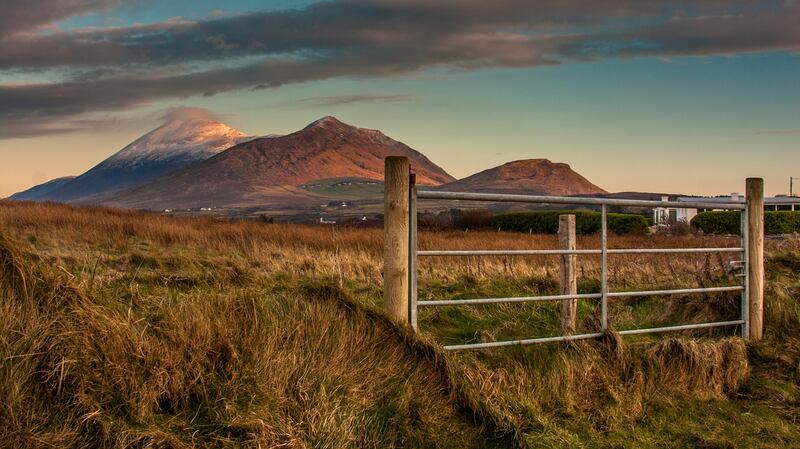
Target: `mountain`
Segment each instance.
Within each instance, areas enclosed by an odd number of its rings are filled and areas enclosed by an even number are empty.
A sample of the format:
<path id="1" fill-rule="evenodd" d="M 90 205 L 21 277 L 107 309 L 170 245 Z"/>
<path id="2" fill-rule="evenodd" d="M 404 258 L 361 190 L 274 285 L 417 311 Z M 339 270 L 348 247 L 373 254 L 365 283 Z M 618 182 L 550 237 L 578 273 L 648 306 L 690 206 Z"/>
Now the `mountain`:
<path id="1" fill-rule="evenodd" d="M 57 201 L 91 203 L 99 196 L 144 184 L 161 176 L 204 160 L 248 138 L 245 134 L 222 123 L 205 110 L 196 108 L 180 108 L 168 114 L 163 125 L 144 135 L 94 167 L 90 170 L 39 198 Z"/>
<path id="2" fill-rule="evenodd" d="M 228 206 L 241 207 L 315 199 L 316 195 L 299 187 L 317 180 L 343 178 L 383 180 L 384 157 L 391 155 L 408 156 L 418 184 L 435 186 L 455 179 L 420 153 L 376 130 L 360 128 L 343 123 L 333 117 L 325 117 L 292 134 L 260 138 L 239 144 L 213 157 L 134 189 L 128 190 L 103 201 L 107 204 L 131 208 L 155 209 Z"/>
<path id="3" fill-rule="evenodd" d="M 66 184 L 76 178 L 75 176 L 66 176 L 64 177 L 56 178 L 41 184 L 39 184 L 24 191 L 16 193 L 9 197 L 9 199 L 16 200 L 40 200 Z"/>
<path id="4" fill-rule="evenodd" d="M 479 172 L 466 178 L 440 186 L 441 191 L 457 191 L 507 193 L 564 196 L 587 194 L 605 194 L 606 191 L 595 185 L 563 163 L 554 163 L 547 159 L 525 159 L 511 162 Z"/>

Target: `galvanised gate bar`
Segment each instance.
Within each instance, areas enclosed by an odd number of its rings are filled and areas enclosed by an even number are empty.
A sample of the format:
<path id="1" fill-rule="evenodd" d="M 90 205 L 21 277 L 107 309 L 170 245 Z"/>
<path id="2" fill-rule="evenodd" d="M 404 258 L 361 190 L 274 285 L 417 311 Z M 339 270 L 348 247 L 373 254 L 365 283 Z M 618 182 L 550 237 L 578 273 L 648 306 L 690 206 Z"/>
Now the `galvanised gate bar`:
<path id="1" fill-rule="evenodd" d="M 621 335 L 642 334 L 739 325 L 742 338 L 760 338 L 763 322 L 763 180 L 755 178 L 748 179 L 747 203 L 725 204 L 698 201 L 694 202 L 651 201 L 603 198 L 542 196 L 453 192 L 418 190 L 406 177 L 405 182 L 392 175 L 392 164 L 406 158 L 388 158 L 385 194 L 385 301 L 391 314 L 393 309 L 389 304 L 407 305 L 407 313 L 394 313 L 398 318 L 407 319 L 413 329 L 417 328 L 418 307 L 448 306 L 588 299 L 600 300 L 600 318 L 602 333 L 574 334 L 505 341 L 445 346 L 448 350 L 463 350 L 587 339 L 602 337 L 608 328 L 608 298 L 740 291 L 741 297 L 741 314 L 738 320 L 617 331 Z M 599 206 L 601 214 L 600 249 L 553 249 L 454 251 L 440 250 L 420 251 L 417 247 L 417 200 L 441 200 Z M 601 255 L 601 293 L 498 298 L 417 300 L 417 257 L 491 256 L 522 256 L 527 255 Z M 639 248 L 609 249 L 607 240 L 608 232 L 608 210 L 610 206 L 649 208 L 672 207 L 741 210 L 741 238 L 739 247 L 709 248 Z M 736 264 L 741 268 L 740 285 L 720 287 L 638 291 L 608 291 L 608 254 L 647 254 L 651 253 L 738 253 L 742 257 Z M 407 244 L 407 262 L 394 258 L 398 248 L 402 254 L 403 243 Z M 402 280 L 403 276 L 407 281 L 405 293 L 402 285 L 391 285 L 393 280 Z M 400 176 L 408 176 L 408 165 L 399 170 Z M 399 301 L 390 294 L 393 289 Z M 755 285 L 751 284 L 751 277 L 755 278 Z M 755 329 L 750 328 L 753 320 Z"/>

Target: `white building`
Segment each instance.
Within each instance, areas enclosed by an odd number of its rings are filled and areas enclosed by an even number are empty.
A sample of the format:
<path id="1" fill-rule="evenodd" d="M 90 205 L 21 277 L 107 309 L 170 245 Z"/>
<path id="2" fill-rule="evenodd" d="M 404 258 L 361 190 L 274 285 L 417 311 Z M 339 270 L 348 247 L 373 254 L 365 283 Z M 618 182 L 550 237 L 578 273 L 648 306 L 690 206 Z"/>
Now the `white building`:
<path id="1" fill-rule="evenodd" d="M 774 197 L 765 198 L 765 210 L 768 211 L 774 210 L 775 211 L 800 211 L 800 196 L 779 195 Z"/>
<path id="2" fill-rule="evenodd" d="M 698 213 L 697 209 L 673 207 L 658 207 L 653 210 L 653 223 L 658 226 L 665 226 L 674 223 L 689 223 L 694 216 Z M 669 201 L 669 197 L 666 196 L 662 197 L 662 201 Z"/>
<path id="3" fill-rule="evenodd" d="M 723 209 L 705 209 L 672 207 L 668 208 L 661 207 L 653 209 L 653 220 L 655 225 L 662 226 L 679 222 L 689 223 L 694 216 L 703 211 L 712 210 L 725 210 Z M 764 209 L 767 211 L 800 211 L 800 196 L 779 195 L 774 197 L 765 197 L 764 202 Z M 733 193 L 729 196 L 713 197 L 677 197 L 676 202 L 693 202 L 701 200 L 706 203 L 719 203 L 721 207 L 727 204 L 742 203 L 746 202 L 744 196 L 737 193 Z M 669 197 L 662 197 L 662 201 L 667 201 Z"/>

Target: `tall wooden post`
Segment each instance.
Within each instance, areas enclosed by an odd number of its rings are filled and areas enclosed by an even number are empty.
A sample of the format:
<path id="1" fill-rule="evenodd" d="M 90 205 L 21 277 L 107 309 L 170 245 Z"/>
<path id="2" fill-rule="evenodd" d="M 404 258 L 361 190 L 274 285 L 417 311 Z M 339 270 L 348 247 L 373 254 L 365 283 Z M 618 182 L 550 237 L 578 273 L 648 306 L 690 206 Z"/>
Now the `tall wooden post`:
<path id="1" fill-rule="evenodd" d="M 562 295 L 573 295 L 577 294 L 577 281 L 576 268 L 577 256 L 574 254 L 560 255 L 560 291 Z M 559 247 L 563 250 L 576 250 L 576 215 L 559 215 Z M 577 299 L 567 299 L 561 301 L 561 326 L 562 334 L 567 335 L 574 332 L 576 327 L 577 303 Z"/>
<path id="2" fill-rule="evenodd" d="M 409 304 L 409 180 L 410 168 L 408 158 L 404 157 L 390 156 L 385 159 L 384 194 L 384 307 L 391 317 L 404 322 L 408 322 Z"/>
<path id="3" fill-rule="evenodd" d="M 409 206 L 409 303 L 409 309 L 408 311 L 409 323 L 414 330 L 418 330 L 418 322 L 417 318 L 418 306 L 417 265 L 418 238 L 417 231 L 418 224 L 417 221 L 417 190 L 415 186 L 415 174 L 412 173 L 410 177 Z"/>
<path id="4" fill-rule="evenodd" d="M 764 279 L 764 238 L 765 234 L 764 223 L 764 184 L 762 178 L 746 178 L 747 233 L 748 245 L 748 258 L 746 265 L 748 272 L 748 290 L 747 294 L 749 306 L 749 337 L 753 340 L 759 340 L 763 335 L 763 301 Z"/>

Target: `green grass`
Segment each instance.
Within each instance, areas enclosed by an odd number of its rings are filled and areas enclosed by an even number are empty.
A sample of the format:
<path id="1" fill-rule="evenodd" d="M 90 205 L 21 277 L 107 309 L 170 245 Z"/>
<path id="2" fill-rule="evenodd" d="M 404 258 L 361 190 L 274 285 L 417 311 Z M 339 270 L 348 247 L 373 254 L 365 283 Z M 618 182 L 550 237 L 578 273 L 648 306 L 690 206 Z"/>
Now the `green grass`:
<path id="1" fill-rule="evenodd" d="M 749 373 L 741 383 L 719 387 L 714 380 L 688 377 L 664 378 L 654 392 L 643 378 L 656 377 L 651 371 L 654 366 L 663 369 L 661 364 L 648 365 L 652 359 L 652 350 L 670 336 L 647 335 L 625 338 L 622 369 L 607 366 L 596 359 L 615 357 L 597 344 L 498 349 L 459 355 L 460 360 L 477 372 L 490 372 L 510 383 L 521 381 L 520 374 L 547 381 L 497 396 L 499 407 L 516 411 L 531 447 L 621 448 L 659 447 L 747 448 L 752 447 L 800 447 L 800 433 L 796 424 L 800 416 L 800 341 L 798 333 L 798 296 L 800 279 L 794 270 L 800 258 L 789 256 L 783 254 L 768 261 L 767 315 L 768 335 L 765 340 L 749 347 L 746 361 Z M 558 307 L 544 305 L 516 306 L 514 312 L 507 306 L 482 306 L 463 310 L 422 315 L 421 326 L 445 343 L 523 338 L 557 334 Z M 645 297 L 615 302 L 610 312 L 615 327 L 651 327 L 684 323 L 689 318 L 712 320 L 736 319 L 738 295 L 712 294 L 702 297 Z M 529 288 L 524 281 L 456 282 L 453 286 L 437 284 L 427 286 L 438 294 L 449 294 L 453 297 L 512 296 L 553 293 L 549 288 Z M 730 330 L 684 332 L 711 348 L 735 333 Z M 597 310 L 590 301 L 581 301 L 579 317 L 596 316 Z M 686 372 L 714 369 L 715 363 L 702 368 L 703 358 L 684 366 Z M 597 390 L 584 391 L 581 382 L 601 384 Z M 589 397 L 565 399 L 573 388 Z M 560 376 L 570 377 L 580 373 L 576 381 L 552 381 Z M 676 353 L 679 361 L 692 353 Z M 717 278 L 721 285 L 729 284 L 730 279 Z M 582 331 L 597 331 L 586 325 Z M 713 358 L 714 352 L 700 352 Z"/>
<path id="2" fill-rule="evenodd" d="M 425 309 L 420 312 L 421 333 L 416 335 L 381 313 L 381 281 L 371 270 L 377 257 L 333 233 L 322 236 L 316 227 L 288 239 L 289 228 L 270 226 L 238 232 L 235 224 L 171 221 L 136 215 L 109 218 L 110 211 L 76 209 L 54 215 L 52 228 L 42 216 L 27 220 L 25 207 L 4 219 L 0 206 L 1 234 L 13 236 L 0 245 L 0 447 L 448 447 L 703 448 L 800 447 L 800 275 L 800 254 L 794 245 L 781 246 L 767 261 L 766 339 L 745 346 L 730 329 L 620 338 L 614 334 L 592 341 L 445 354 L 438 345 L 558 335 L 558 304 L 515 304 Z M 609 311 L 612 325 L 620 329 L 729 318 L 738 313 L 735 295 L 715 294 L 706 296 L 648 297 L 614 300 Z M 456 267 L 444 273 L 428 271 L 420 281 L 420 299 L 537 295 L 558 293 L 554 273 L 485 276 Z M 599 310 L 596 301 L 579 301 L 579 331 L 596 331 Z M 704 285 L 729 285 L 735 278 L 699 271 L 696 280 Z M 592 271 L 579 282 L 579 292 L 598 292 L 599 283 Z M 626 290 L 675 287 L 665 280 L 663 285 L 623 284 Z"/>

